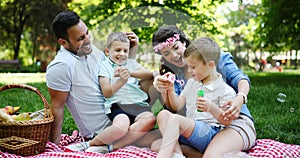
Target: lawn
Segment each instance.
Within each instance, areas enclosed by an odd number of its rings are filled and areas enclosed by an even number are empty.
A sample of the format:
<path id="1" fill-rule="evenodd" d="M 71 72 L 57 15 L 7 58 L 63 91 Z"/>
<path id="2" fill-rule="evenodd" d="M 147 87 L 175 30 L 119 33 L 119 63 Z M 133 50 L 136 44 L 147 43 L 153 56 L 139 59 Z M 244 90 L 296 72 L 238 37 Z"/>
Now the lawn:
<path id="1" fill-rule="evenodd" d="M 287 73 L 289 72 L 280 73 L 270 72 L 272 73 L 259 72 L 261 73 L 246 72 L 251 80 L 251 90 L 248 96 L 248 106 L 255 120 L 255 124 L 258 138 L 267 138 L 290 144 L 300 144 L 300 98 L 298 93 L 300 92 L 300 72 L 296 73 Z M 20 110 L 22 112 L 31 112 L 43 108 L 43 104 L 39 97 L 33 92 L 21 89 L 11 89 L 0 92 L 0 107 L 4 107 L 5 105 L 22 106 Z M 14 73 L 0 73 L 0 86 L 13 83 L 20 84 L 24 83 L 38 88 L 50 103 L 49 95 L 45 83 L 45 74 L 41 73 L 28 73 L 24 74 Z M 63 133 L 67 133 L 70 134 L 73 130 L 77 129 L 71 116 L 66 108 L 63 127 Z"/>

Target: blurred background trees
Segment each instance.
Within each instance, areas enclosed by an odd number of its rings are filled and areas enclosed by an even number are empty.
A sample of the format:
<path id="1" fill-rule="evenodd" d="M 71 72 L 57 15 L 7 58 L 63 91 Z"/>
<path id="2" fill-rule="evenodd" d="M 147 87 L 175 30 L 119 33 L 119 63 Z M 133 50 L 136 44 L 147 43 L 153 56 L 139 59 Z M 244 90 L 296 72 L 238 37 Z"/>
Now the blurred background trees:
<path id="1" fill-rule="evenodd" d="M 144 65 L 157 69 L 156 65 L 159 61 L 159 57 L 153 53 L 151 40 L 153 32 L 155 32 L 159 26 L 172 24 L 178 26 L 185 31 L 189 39 L 193 40 L 198 37 L 203 36 L 209 36 L 215 39 L 224 51 L 229 51 L 233 54 L 238 65 L 247 68 L 255 69 L 260 59 L 265 59 L 274 66 L 276 61 L 289 67 L 296 68 L 300 65 L 297 58 L 300 45 L 299 27 L 300 19 L 300 1 L 288 0 L 234 0 L 236 1 L 222 0 L 218 1 L 212 0 L 184 0 L 180 1 L 176 0 L 149 0 L 145 1 L 139 0 L 56 0 L 2 0 L 0 3 L 0 34 L 3 36 L 0 39 L 0 60 L 6 60 L 19 59 L 24 67 L 41 64 L 40 71 L 45 71 L 45 67 L 53 58 L 56 52 L 59 47 L 53 34 L 51 28 L 51 23 L 54 17 L 60 12 L 66 10 L 72 10 L 78 13 L 86 23 L 91 30 L 93 34 L 94 43 L 102 50 L 105 46 L 105 41 L 108 34 L 113 31 L 133 31 L 140 37 L 140 45 L 137 59 Z"/>

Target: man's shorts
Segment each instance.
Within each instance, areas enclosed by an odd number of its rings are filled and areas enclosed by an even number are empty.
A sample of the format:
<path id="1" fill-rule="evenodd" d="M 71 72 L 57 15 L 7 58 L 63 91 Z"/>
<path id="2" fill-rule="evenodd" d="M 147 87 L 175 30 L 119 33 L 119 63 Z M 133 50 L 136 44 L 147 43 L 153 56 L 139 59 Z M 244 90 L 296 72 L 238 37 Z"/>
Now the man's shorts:
<path id="1" fill-rule="evenodd" d="M 192 134 L 189 138 L 186 138 L 181 135 L 179 138 L 179 142 L 182 144 L 184 144 L 194 148 L 200 152 L 203 154 L 208 145 L 211 141 L 214 136 L 221 130 L 221 127 L 216 127 L 202 121 L 197 121 L 196 119 L 195 123 L 195 127 Z"/>
<path id="2" fill-rule="evenodd" d="M 244 144 L 243 150 L 247 150 L 251 148 L 254 144 L 256 139 L 256 131 L 254 126 L 254 122 L 247 116 L 243 114 L 241 114 L 237 119 L 232 121 L 231 125 L 226 127 L 227 128 L 231 128 L 238 132 L 241 136 L 243 140 Z"/>

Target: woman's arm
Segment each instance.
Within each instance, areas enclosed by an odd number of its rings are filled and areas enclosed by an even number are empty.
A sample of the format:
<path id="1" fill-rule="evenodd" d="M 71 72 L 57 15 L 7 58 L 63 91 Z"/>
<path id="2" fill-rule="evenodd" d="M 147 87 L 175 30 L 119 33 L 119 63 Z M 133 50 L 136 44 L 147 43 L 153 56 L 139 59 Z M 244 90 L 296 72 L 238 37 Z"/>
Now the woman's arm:
<path id="1" fill-rule="evenodd" d="M 226 107 L 226 106 L 230 105 L 230 108 L 223 113 L 223 116 L 231 120 L 235 119 L 239 116 L 242 106 L 245 102 L 246 97 L 245 99 L 243 95 L 240 94 L 244 94 L 246 96 L 248 95 L 250 88 L 250 81 L 249 77 L 242 72 L 235 63 L 231 54 L 222 52 L 217 66 L 218 73 L 219 71 L 225 79 L 227 84 L 229 84 L 237 93 L 236 97 L 225 103 L 222 107 Z"/>
<path id="2" fill-rule="evenodd" d="M 222 107 L 230 106 L 230 108 L 223 113 L 223 116 L 227 118 L 228 119 L 233 120 L 239 117 L 241 108 L 243 107 L 241 106 L 247 102 L 247 97 L 249 90 L 250 89 L 249 84 L 247 80 L 240 80 L 238 86 L 238 92 L 236 96 L 231 100 L 225 103 Z"/>

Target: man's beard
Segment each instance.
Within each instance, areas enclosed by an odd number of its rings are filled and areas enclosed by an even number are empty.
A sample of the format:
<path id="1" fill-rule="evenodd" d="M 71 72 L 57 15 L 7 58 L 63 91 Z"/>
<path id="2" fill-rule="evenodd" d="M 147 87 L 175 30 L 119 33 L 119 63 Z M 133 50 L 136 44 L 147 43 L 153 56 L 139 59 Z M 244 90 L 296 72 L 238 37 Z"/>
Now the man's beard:
<path id="1" fill-rule="evenodd" d="M 92 47 L 90 43 L 89 44 L 85 44 L 81 45 L 77 52 L 77 55 L 80 56 L 87 55 L 91 53 L 92 51 Z"/>
<path id="2" fill-rule="evenodd" d="M 92 51 L 92 47 L 90 43 L 88 44 L 84 44 L 82 45 L 78 48 L 76 48 L 72 45 L 70 45 L 70 46 L 67 50 L 78 56 L 81 56 L 90 54 Z"/>

